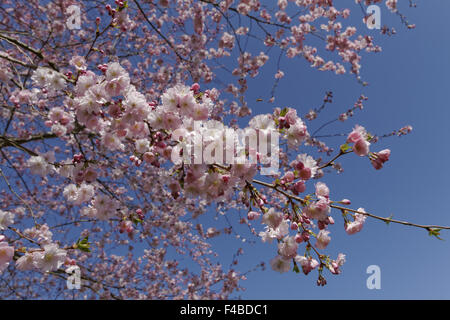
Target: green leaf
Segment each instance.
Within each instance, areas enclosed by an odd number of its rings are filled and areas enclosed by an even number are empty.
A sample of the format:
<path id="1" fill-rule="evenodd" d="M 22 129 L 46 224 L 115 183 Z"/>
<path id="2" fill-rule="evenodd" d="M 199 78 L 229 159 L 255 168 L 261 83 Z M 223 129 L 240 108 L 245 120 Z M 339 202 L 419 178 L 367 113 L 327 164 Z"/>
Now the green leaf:
<path id="1" fill-rule="evenodd" d="M 294 266 L 293 270 L 295 273 L 299 273 L 300 271 L 297 265 L 298 264 L 294 264 Z"/>
<path id="2" fill-rule="evenodd" d="M 393 214 L 391 214 L 387 219 L 388 220 L 384 222 L 388 225 L 389 225 L 393 217 Z"/>
<path id="3" fill-rule="evenodd" d="M 280 116 L 283 117 L 287 114 L 288 110 L 289 109 L 285 107 L 280 113 Z"/>
<path id="4" fill-rule="evenodd" d="M 90 247 L 90 243 L 88 241 L 88 236 L 81 240 L 79 239 L 74 247 L 84 252 L 91 252 Z"/>
<path id="5" fill-rule="evenodd" d="M 444 240 L 438 236 L 440 236 L 440 231 L 443 229 L 433 228 L 429 228 L 427 229 L 428 231 L 430 236 L 435 236 L 437 239 L 442 240 Z"/>
<path id="6" fill-rule="evenodd" d="M 340 148 L 341 152 L 345 152 L 343 153 L 350 151 L 351 149 L 351 147 L 346 143 L 340 146 Z"/>

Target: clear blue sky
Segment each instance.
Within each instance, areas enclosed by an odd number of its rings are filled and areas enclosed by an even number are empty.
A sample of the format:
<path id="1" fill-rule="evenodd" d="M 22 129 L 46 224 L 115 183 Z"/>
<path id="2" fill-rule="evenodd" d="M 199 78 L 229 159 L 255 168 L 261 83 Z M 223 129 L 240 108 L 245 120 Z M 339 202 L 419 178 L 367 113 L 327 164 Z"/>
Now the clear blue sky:
<path id="1" fill-rule="evenodd" d="M 277 105 L 295 107 L 303 115 L 312 107 L 318 106 L 326 90 L 334 91 L 334 103 L 309 126 L 312 130 L 350 108 L 361 93 L 369 97 L 364 110 L 345 123 L 336 123 L 323 130 L 322 134 L 346 133 L 356 124 L 361 124 L 373 133 L 382 134 L 409 124 L 413 126 L 413 133 L 403 137 L 388 138 L 372 146 L 374 151 L 389 148 L 393 151 L 390 160 L 380 172 L 373 169 L 368 160 L 351 155 L 341 160 L 345 170 L 340 176 L 332 172 L 322 180 L 330 185 L 332 199 L 350 198 L 354 208 L 363 207 L 368 211 L 381 216 L 394 214 L 394 218 L 424 224 L 450 225 L 449 185 L 450 169 L 445 163 L 450 156 L 448 145 L 450 137 L 448 96 L 450 67 L 450 29 L 448 25 L 450 8 L 450 1 L 418 1 L 417 9 L 409 9 L 403 0 L 400 9 L 417 28 L 410 31 L 400 24 L 399 16 L 391 14 L 382 5 L 382 23 L 396 28 L 398 32 L 394 37 L 381 36 L 377 30 L 365 30 L 384 48 L 381 53 L 363 55 L 362 78 L 371 84 L 364 89 L 351 75 L 339 76 L 314 70 L 302 60 L 283 59 L 281 67 L 287 74 L 277 89 Z M 239 295 L 245 299 L 427 299 L 450 298 L 450 278 L 448 265 L 450 261 L 450 232 L 443 232 L 444 242 L 430 237 L 424 229 L 383 223 L 369 218 L 361 233 L 350 236 L 344 232 L 343 221 L 338 212 L 333 212 L 337 224 L 330 228 L 332 240 L 327 250 L 333 258 L 340 252 L 347 254 L 347 261 L 340 276 L 327 275 L 328 284 L 324 287 L 316 287 L 317 271 L 307 276 L 290 272 L 281 275 L 269 269 L 251 273 L 243 284 L 248 289 Z M 268 245 L 255 238 L 249 238 L 257 241 L 257 245 L 244 245 L 245 255 L 240 259 L 239 268 L 246 270 L 261 261 L 269 262 L 276 253 L 275 244 Z M 271 88 L 275 60 L 274 56 L 261 79 L 250 82 L 249 97 L 266 97 Z M 369 290 L 366 286 L 366 267 L 377 264 L 381 269 L 381 290 Z M 225 263 L 239 245 L 238 241 L 226 241 L 222 236 L 214 242 Z M 360 22 L 361 12 L 351 1 L 347 1 L 357 20 L 352 19 L 360 31 L 366 27 Z M 271 107 L 258 102 L 253 107 L 254 114 L 270 112 Z M 336 147 L 343 142 L 343 138 L 327 138 L 328 145 Z M 237 220 L 236 213 L 230 213 L 229 219 Z"/>

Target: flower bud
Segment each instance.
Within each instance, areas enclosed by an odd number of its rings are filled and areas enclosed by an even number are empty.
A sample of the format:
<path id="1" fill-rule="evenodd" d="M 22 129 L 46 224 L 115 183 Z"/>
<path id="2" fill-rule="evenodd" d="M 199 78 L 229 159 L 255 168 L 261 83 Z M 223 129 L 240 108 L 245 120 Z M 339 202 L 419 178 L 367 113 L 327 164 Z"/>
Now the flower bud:
<path id="1" fill-rule="evenodd" d="M 296 243 L 300 243 L 303 242 L 303 238 L 301 234 L 297 234 L 295 237 L 295 239 Z"/>
<path id="2" fill-rule="evenodd" d="M 302 180 L 307 180 L 311 178 L 311 169 L 307 167 L 303 168 L 300 172 L 300 178 L 304 179 Z"/>
<path id="3" fill-rule="evenodd" d="M 248 220 L 255 220 L 259 218 L 260 215 L 261 214 L 255 211 L 249 211 L 247 216 Z"/>
<path id="4" fill-rule="evenodd" d="M 300 171 L 301 170 L 305 167 L 304 166 L 303 162 L 299 161 L 295 166 L 296 169 Z"/>
<path id="5" fill-rule="evenodd" d="M 307 242 L 305 241 L 309 241 L 310 237 L 309 231 L 308 233 L 305 229 L 305 231 L 303 231 L 301 235 L 303 240 L 303 241 Z"/>

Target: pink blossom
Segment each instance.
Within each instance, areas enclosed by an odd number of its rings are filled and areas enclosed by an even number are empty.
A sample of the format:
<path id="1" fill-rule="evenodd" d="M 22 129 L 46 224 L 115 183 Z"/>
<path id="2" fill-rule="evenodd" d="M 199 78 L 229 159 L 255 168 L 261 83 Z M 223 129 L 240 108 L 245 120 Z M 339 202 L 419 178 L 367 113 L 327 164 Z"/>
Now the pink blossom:
<path id="1" fill-rule="evenodd" d="M 275 229 L 279 226 L 283 219 L 283 216 L 281 212 L 277 211 L 276 212 L 274 208 L 270 208 L 268 212 L 264 213 L 262 220 L 262 222 L 266 224 L 273 229 Z"/>
<path id="2" fill-rule="evenodd" d="M 87 66 L 84 57 L 78 56 L 73 56 L 69 63 L 73 66 L 78 70 L 86 70 Z"/>
<path id="3" fill-rule="evenodd" d="M 306 190 L 306 186 L 304 182 L 303 181 L 300 181 L 296 182 L 294 186 L 293 191 L 296 194 L 302 193 Z"/>
<path id="4" fill-rule="evenodd" d="M 326 197 L 319 196 L 317 201 L 309 205 L 305 210 L 306 215 L 310 218 L 320 220 L 324 220 L 328 217 L 327 216 L 331 209 L 329 205 L 329 199 L 325 198 Z"/>
<path id="5" fill-rule="evenodd" d="M 298 244 L 293 236 L 291 236 L 283 239 L 283 241 L 278 244 L 278 251 L 281 256 L 287 259 L 291 259 L 295 257 L 297 254 Z"/>
<path id="6" fill-rule="evenodd" d="M 372 164 L 374 168 L 378 170 L 382 168 L 384 163 L 389 160 L 390 152 L 390 150 L 388 149 L 384 149 L 383 151 L 377 152 L 372 153 L 371 160 L 371 164 Z"/>
<path id="7" fill-rule="evenodd" d="M 360 139 L 354 144 L 353 149 L 354 153 L 360 156 L 367 156 L 369 152 L 369 149 L 370 143 L 364 139 Z"/>
<path id="8" fill-rule="evenodd" d="M 260 215 L 261 214 L 255 211 L 249 211 L 247 215 L 248 220 L 255 220 L 259 218 Z"/>
<path id="9" fill-rule="evenodd" d="M 328 234 L 329 234 L 329 231 L 324 230 L 320 230 L 316 238 L 317 240 L 315 246 L 319 249 L 325 249 L 329 243 L 331 239 Z"/>
<path id="10" fill-rule="evenodd" d="M 14 255 L 14 249 L 13 247 L 8 245 L 8 243 L 4 242 L 0 242 L 0 273 L 2 273 L 8 266 Z"/>
<path id="11" fill-rule="evenodd" d="M 297 118 L 295 124 L 291 125 L 290 126 L 288 130 L 287 128 L 286 135 L 289 147 L 294 148 L 294 149 L 300 146 L 303 141 L 307 138 L 308 134 L 307 129 L 303 122 L 300 118 Z"/>
<path id="12" fill-rule="evenodd" d="M 0 210 L 0 230 L 6 230 L 8 226 L 14 224 L 14 215 L 12 212 Z"/>
<path id="13" fill-rule="evenodd" d="M 366 132 L 364 128 L 358 125 L 356 125 L 352 132 L 348 135 L 347 139 L 347 143 L 355 143 L 360 140 L 363 139 L 365 139 L 366 135 Z"/>
<path id="14" fill-rule="evenodd" d="M 273 270 L 278 272 L 283 273 L 290 271 L 290 260 L 288 259 L 286 259 L 280 256 L 277 256 L 271 260 L 270 263 L 271 266 Z"/>
<path id="15" fill-rule="evenodd" d="M 35 253 L 26 253 L 16 261 L 16 267 L 17 269 L 22 271 L 31 270 L 35 268 L 36 266 L 35 260 L 36 260 L 40 257 L 37 257 Z"/>
<path id="16" fill-rule="evenodd" d="M 347 234 L 351 235 L 356 233 L 360 231 L 363 227 L 364 223 L 366 219 L 366 215 L 357 213 L 355 215 L 355 220 L 352 222 L 346 224 L 345 227 Z M 365 212 L 363 208 L 359 208 L 357 211 L 361 212 Z"/>
<path id="17" fill-rule="evenodd" d="M 294 179 L 294 173 L 291 171 L 287 171 L 289 172 L 286 172 L 282 179 L 283 180 L 289 183 L 290 181 L 291 183 Z"/>
<path id="18" fill-rule="evenodd" d="M 65 250 L 59 249 L 56 244 L 48 244 L 43 247 L 44 251 L 36 253 L 36 267 L 45 272 L 57 270 L 64 263 L 67 254 Z"/>
<path id="19" fill-rule="evenodd" d="M 339 253 L 337 259 L 332 261 L 331 264 L 330 268 L 330 272 L 334 274 L 340 274 L 341 272 L 340 268 L 345 262 L 345 255 L 341 253 Z"/>
<path id="20" fill-rule="evenodd" d="M 319 262 L 316 260 L 310 257 L 301 256 L 297 255 L 295 258 L 295 260 L 302 268 L 302 270 L 306 275 L 319 266 Z"/>
<path id="21" fill-rule="evenodd" d="M 330 191 L 326 184 L 322 182 L 319 182 L 315 184 L 316 190 L 316 196 L 321 196 L 327 198 L 329 197 L 329 193 Z"/>

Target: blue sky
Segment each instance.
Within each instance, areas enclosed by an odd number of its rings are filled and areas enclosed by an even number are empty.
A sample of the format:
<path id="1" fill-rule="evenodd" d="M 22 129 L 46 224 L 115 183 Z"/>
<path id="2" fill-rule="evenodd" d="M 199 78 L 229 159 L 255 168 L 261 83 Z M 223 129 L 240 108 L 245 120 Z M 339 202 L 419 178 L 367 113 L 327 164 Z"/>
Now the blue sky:
<path id="1" fill-rule="evenodd" d="M 377 30 L 367 30 L 362 23 L 360 9 L 349 1 L 353 16 L 351 20 L 360 30 L 374 36 L 376 43 L 382 46 L 382 53 L 363 55 L 361 75 L 370 85 L 364 88 L 350 75 L 339 76 L 314 70 L 303 60 L 282 59 L 281 68 L 287 73 L 278 86 L 276 106 L 296 107 L 302 116 L 312 107 L 318 107 L 326 91 L 334 91 L 334 102 L 314 121 L 307 124 L 311 131 L 350 108 L 361 93 L 369 97 L 362 112 L 357 111 L 354 117 L 344 123 L 336 123 L 324 129 L 321 134 L 348 133 L 356 123 L 365 126 L 371 133 L 384 134 L 408 124 L 412 125 L 413 131 L 409 136 L 386 138 L 372 146 L 372 152 L 388 148 L 392 150 L 390 160 L 381 171 L 374 170 L 367 159 L 360 158 L 352 153 L 341 160 L 345 171 L 339 175 L 332 173 L 321 179 L 330 186 L 332 199 L 351 198 L 353 208 L 363 207 L 369 212 L 386 217 L 393 213 L 395 218 L 423 224 L 450 225 L 450 205 L 448 201 L 450 168 L 446 166 L 446 159 L 450 157 L 448 142 L 450 135 L 448 99 L 450 60 L 449 21 L 450 1 L 436 1 L 417 1 L 418 8 L 409 9 L 405 0 L 399 6 L 410 22 L 416 24 L 416 30 L 408 30 L 401 24 L 398 16 L 391 14 L 382 6 L 382 24 L 397 28 L 397 35 L 391 37 L 381 36 Z M 332 240 L 326 251 L 334 257 L 340 252 L 347 254 L 347 261 L 340 276 L 327 275 L 328 284 L 324 287 L 316 287 L 317 272 L 313 272 L 307 276 L 290 272 L 281 275 L 269 269 L 251 273 L 243 284 L 247 289 L 239 295 L 246 299 L 449 299 L 450 233 L 443 231 L 443 241 L 432 238 L 422 229 L 392 224 L 388 226 L 382 222 L 368 218 L 361 233 L 350 236 L 345 233 L 342 219 L 338 212 L 333 212 L 337 224 L 330 228 Z M 264 244 L 256 238 L 249 238 L 256 241 L 257 245 L 244 245 L 245 255 L 240 259 L 239 268 L 245 270 L 262 261 L 268 262 L 276 253 L 275 245 Z M 249 82 L 249 101 L 254 101 L 271 90 L 276 58 L 272 57 L 260 79 Z M 377 264 L 381 269 L 381 290 L 369 290 L 366 286 L 366 267 Z M 224 241 L 223 236 L 216 240 L 216 247 L 225 262 L 239 245 L 239 241 Z M 252 107 L 254 114 L 270 112 L 272 106 L 256 102 Z M 340 137 L 323 139 L 332 147 L 337 147 L 345 141 Z M 233 212 L 228 218 L 233 219 Z"/>

